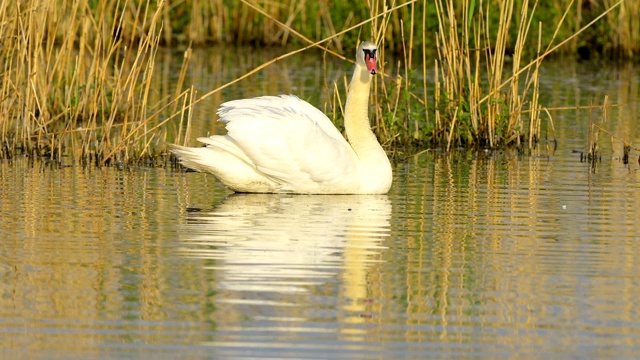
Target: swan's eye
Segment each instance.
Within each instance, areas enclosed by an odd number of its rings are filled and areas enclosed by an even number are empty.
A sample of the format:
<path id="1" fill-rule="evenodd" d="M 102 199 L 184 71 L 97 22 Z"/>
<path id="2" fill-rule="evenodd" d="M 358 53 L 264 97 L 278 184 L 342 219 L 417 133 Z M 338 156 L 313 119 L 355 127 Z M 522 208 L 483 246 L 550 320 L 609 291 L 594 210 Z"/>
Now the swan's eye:
<path id="1" fill-rule="evenodd" d="M 374 59 L 376 58 L 376 49 L 363 49 L 365 60 Z"/>

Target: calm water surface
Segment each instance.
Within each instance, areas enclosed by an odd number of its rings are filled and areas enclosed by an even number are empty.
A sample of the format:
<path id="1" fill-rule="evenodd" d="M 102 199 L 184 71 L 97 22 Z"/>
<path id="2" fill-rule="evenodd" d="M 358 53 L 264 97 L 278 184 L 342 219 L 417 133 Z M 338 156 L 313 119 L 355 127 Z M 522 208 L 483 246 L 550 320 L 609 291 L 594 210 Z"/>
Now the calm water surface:
<path id="1" fill-rule="evenodd" d="M 603 141 L 603 160 L 592 167 L 571 151 L 586 149 L 585 113 L 554 113 L 558 149 L 547 148 L 531 156 L 503 153 L 457 151 L 446 155 L 433 151 L 396 160 L 393 189 L 386 196 L 329 196 L 233 195 L 210 176 L 162 169 L 85 169 L 78 167 L 56 168 L 22 158 L 0 162 L 0 356 L 8 358 L 138 358 L 142 357 L 279 358 L 486 358 L 509 357 L 540 358 L 627 358 L 640 356 L 640 169 L 637 152 L 628 166 L 619 161 L 621 147 L 613 140 Z M 605 93 L 629 105 L 611 115 L 610 130 L 640 144 L 636 115 L 637 73 L 635 67 L 603 68 L 593 78 L 588 64 L 567 69 L 560 66 L 546 69 L 549 99 L 576 105 Z"/>

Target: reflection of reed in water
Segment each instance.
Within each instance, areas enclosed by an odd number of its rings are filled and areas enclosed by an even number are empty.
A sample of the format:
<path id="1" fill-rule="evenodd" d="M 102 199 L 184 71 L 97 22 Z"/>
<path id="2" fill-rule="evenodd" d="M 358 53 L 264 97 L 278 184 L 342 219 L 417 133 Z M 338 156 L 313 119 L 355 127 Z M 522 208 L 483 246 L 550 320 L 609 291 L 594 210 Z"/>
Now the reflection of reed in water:
<path id="1" fill-rule="evenodd" d="M 386 196 L 297 196 L 257 194 L 236 194 L 228 198 L 211 212 L 199 212 L 191 214 L 185 233 L 183 253 L 190 257 L 218 260 L 210 268 L 217 271 L 216 287 L 221 290 L 296 293 L 309 291 L 308 286 L 321 284 L 346 268 L 364 268 L 380 250 L 379 240 L 389 235 L 390 202 Z M 353 263 L 344 263 L 349 258 Z"/>

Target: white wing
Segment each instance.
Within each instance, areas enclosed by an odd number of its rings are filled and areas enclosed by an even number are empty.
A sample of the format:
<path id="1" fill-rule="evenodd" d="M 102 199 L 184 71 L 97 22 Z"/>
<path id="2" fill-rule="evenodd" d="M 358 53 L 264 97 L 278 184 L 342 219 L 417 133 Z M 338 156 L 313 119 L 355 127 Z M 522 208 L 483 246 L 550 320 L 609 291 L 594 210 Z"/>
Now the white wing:
<path id="1" fill-rule="evenodd" d="M 351 147 L 327 117 L 318 109 L 294 96 L 269 96 L 232 101 L 222 104 L 218 112 L 221 122 L 225 122 L 228 132 L 227 136 L 255 166 L 257 171 L 278 182 L 283 184 L 283 190 L 292 189 L 312 189 L 316 187 L 328 185 L 354 178 L 353 174 L 357 167 L 357 157 Z"/>

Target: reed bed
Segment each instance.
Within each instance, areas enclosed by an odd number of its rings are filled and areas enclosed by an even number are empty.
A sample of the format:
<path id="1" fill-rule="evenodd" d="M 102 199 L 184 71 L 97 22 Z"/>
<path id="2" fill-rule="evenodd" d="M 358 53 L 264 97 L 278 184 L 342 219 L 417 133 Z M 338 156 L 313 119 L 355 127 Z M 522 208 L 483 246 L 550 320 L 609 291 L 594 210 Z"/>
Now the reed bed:
<path id="1" fill-rule="evenodd" d="M 198 44 L 217 43 L 282 45 L 289 44 L 299 46 L 305 43 L 269 19 L 277 19 L 304 36 L 311 39 L 331 38 L 329 46 L 339 52 L 356 47 L 358 32 L 336 34 L 369 16 L 373 9 L 396 6 L 411 2 L 411 0 L 384 1 L 380 0 L 352 1 L 328 0 L 233 1 L 215 0 L 186 0 L 173 3 L 162 10 L 163 22 L 162 42 L 168 44 L 179 42 Z M 592 28 L 588 34 L 580 39 L 576 39 L 558 51 L 569 53 L 599 54 L 612 57 L 632 57 L 640 54 L 640 28 L 636 20 L 640 14 L 640 2 L 627 0 L 607 16 L 607 20 Z M 617 0 L 592 1 L 588 0 L 552 0 L 539 2 L 537 13 L 531 14 L 534 24 L 541 23 L 551 26 L 565 20 L 566 26 L 560 29 L 558 35 L 561 39 L 568 37 L 607 9 L 613 7 Z M 438 1 L 416 1 L 412 6 L 402 7 L 388 17 L 384 36 L 387 49 L 402 54 L 403 48 L 402 35 L 427 33 L 432 34 L 439 30 L 439 22 L 437 18 Z M 470 2 L 477 10 L 481 6 L 499 7 L 504 2 L 500 0 Z M 433 51 L 429 40 L 416 35 L 413 44 L 418 48 L 426 47 Z M 503 15 L 498 11 L 483 14 L 490 23 L 497 23 Z M 545 32 L 540 39 L 543 48 L 553 42 L 553 33 Z M 530 0 L 513 0 L 512 5 L 516 9 L 523 9 Z M 425 21 L 414 23 L 407 21 L 416 14 L 424 14 Z M 508 35 L 514 39 L 518 36 L 519 27 L 511 26 Z M 267 13 L 267 17 L 253 11 L 250 4 L 259 6 Z M 362 33 L 370 33 L 371 28 L 367 26 Z M 567 8 L 572 10 L 565 14 Z"/>
<path id="2" fill-rule="evenodd" d="M 87 0 L 78 0 L 70 7 L 50 6 L 40 1 L 0 2 L 0 57 L 2 61 L 0 93 L 0 157 L 7 158 L 21 154 L 44 157 L 61 162 L 68 157 L 73 162 L 115 164 L 156 158 L 166 140 L 167 132 L 165 128 L 153 129 L 158 125 L 156 112 L 189 96 L 190 92 L 182 92 L 178 82 L 175 100 L 164 99 L 156 104 L 152 103 L 151 79 L 161 33 L 162 1 L 153 13 L 150 0 L 142 4 L 115 0 L 95 3 Z M 58 37 L 61 32 L 67 36 Z"/>
<path id="3" fill-rule="evenodd" d="M 438 29 L 435 38 L 436 48 L 435 65 L 433 75 L 428 70 L 427 34 L 418 30 L 426 27 L 427 17 L 425 12 L 418 18 L 412 2 L 409 8 L 407 22 L 414 27 L 401 32 L 402 54 L 393 74 L 385 74 L 388 80 L 381 82 L 374 93 L 375 116 L 372 120 L 380 138 L 390 147 L 409 144 L 431 147 L 438 147 L 448 150 L 454 147 L 496 148 L 515 145 L 520 151 L 535 149 L 541 140 L 546 139 L 553 141 L 554 129 L 551 113 L 539 103 L 539 69 L 544 58 L 566 46 L 603 18 L 612 14 L 621 1 L 606 9 L 590 22 L 561 41 L 557 39 L 574 4 L 568 5 L 558 23 L 547 30 L 542 23 L 535 23 L 538 0 L 506 0 L 495 2 L 478 3 L 472 0 L 435 0 Z M 415 52 L 422 54 L 422 69 L 414 69 L 412 56 Z M 431 75 L 434 86 L 433 94 L 429 94 L 427 82 Z M 386 34 L 377 34 L 385 49 Z M 545 47 L 542 40 L 545 36 L 548 40 Z M 422 46 L 416 46 L 420 37 Z"/>
<path id="4" fill-rule="evenodd" d="M 125 42 L 133 44 L 147 34 L 154 16 L 159 16 L 163 28 L 157 34 L 162 45 L 173 45 L 179 43 L 196 45 L 218 43 L 228 44 L 303 45 L 303 41 L 288 30 L 274 23 L 271 19 L 277 19 L 307 38 L 314 39 L 331 38 L 329 46 L 339 52 L 354 48 L 361 33 L 370 34 L 372 24 L 366 25 L 361 32 L 342 32 L 384 6 L 391 7 L 412 3 L 412 6 L 402 6 L 388 17 L 384 37 L 387 48 L 396 53 L 402 53 L 404 46 L 401 35 L 415 33 L 414 44 L 418 49 L 424 46 L 431 51 L 435 50 L 429 37 L 418 36 L 423 33 L 432 34 L 439 30 L 438 1 L 427 1 L 397 0 L 393 1 L 369 0 L 355 2 L 342 0 L 289 0 L 267 1 L 186 0 L 171 2 L 164 2 L 141 0 L 72 0 L 52 0 L 46 5 L 54 15 L 47 23 L 49 36 L 54 36 L 58 42 L 63 42 L 69 36 L 108 36 L 111 27 L 107 26 L 97 31 L 94 26 L 86 29 L 73 26 L 77 19 L 57 15 L 89 15 L 97 21 L 110 25 L 120 17 L 124 23 L 135 25 L 117 35 Z M 640 2 L 627 0 L 616 6 L 619 0 L 548 0 L 538 3 L 536 12 L 531 15 L 534 24 L 541 23 L 551 27 L 563 21 L 567 25 L 558 30 L 557 38 L 566 38 L 608 9 L 616 8 L 608 13 L 606 21 L 600 22 L 587 33 L 563 47 L 560 52 L 575 53 L 581 49 L 613 57 L 630 56 L 640 55 L 640 26 L 636 20 L 640 15 Z M 504 0 L 470 1 L 476 11 L 481 7 L 499 7 Z M 545 31 L 540 38 L 543 48 L 553 42 L 554 33 Z M 492 23 L 497 23 L 501 15 L 499 11 L 483 14 Z M 521 9 L 531 0 L 513 0 L 514 9 Z M 518 36 L 519 27 L 511 26 L 508 35 L 514 39 Z M 424 21 L 411 22 L 415 14 L 423 14 Z M 268 16 L 254 11 L 251 5 L 261 7 Z M 25 8 L 37 2 L 29 0 L 21 2 Z M 80 13 L 69 12 L 70 7 L 82 9 Z M 4 4 L 5 9 L 16 4 Z"/>
<path id="5" fill-rule="evenodd" d="M 570 2 L 553 28 L 536 21 L 538 2 L 534 0 L 511 0 L 480 2 L 469 0 L 401 1 L 391 7 L 381 0 L 369 0 L 353 8 L 343 3 L 292 1 L 256 3 L 251 0 L 243 0 L 236 5 L 214 0 L 195 0 L 173 4 L 148 0 L 75 0 L 71 7 L 32 1 L 0 2 L 0 57 L 2 61 L 0 93 L 0 157 L 7 158 L 21 154 L 48 158 L 62 164 L 66 161 L 103 165 L 144 163 L 152 165 L 166 161 L 166 143 L 185 143 L 189 139 L 191 108 L 200 101 L 283 58 L 315 46 L 344 59 L 340 52 L 348 50 L 349 58 L 358 38 L 373 38 L 379 43 L 382 69 L 394 69 L 377 78 L 373 94 L 375 107 L 372 123 L 381 140 L 389 148 L 409 144 L 450 148 L 457 146 L 497 147 L 514 145 L 521 149 L 533 149 L 546 132 L 553 128 L 551 118 L 538 102 L 538 70 L 544 57 L 564 46 L 576 44 L 576 35 L 595 26 L 601 18 L 615 16 L 623 1 L 613 4 L 561 42 L 557 40 L 571 17 L 574 1 Z M 158 46 L 179 41 L 198 43 L 234 40 L 244 42 L 264 42 L 272 44 L 300 43 L 306 45 L 257 67 L 243 76 L 198 97 L 194 89 L 185 86 L 184 81 L 190 52 L 186 51 L 181 72 L 169 98 L 158 98 L 150 85 Z M 337 82 L 328 88 L 335 91 L 330 111 L 339 121 L 347 80 Z M 394 52 L 393 64 L 386 64 L 388 51 Z M 184 4 L 190 4 L 189 16 L 182 14 Z M 436 32 L 427 32 L 435 18 Z M 620 14 L 636 11 L 628 5 Z M 633 29 L 621 29 L 620 34 L 633 33 Z M 436 85 L 432 92 L 427 85 L 430 80 Z M 256 36 L 256 29 L 261 29 L 262 38 Z M 333 13 L 343 7 L 340 17 Z"/>

